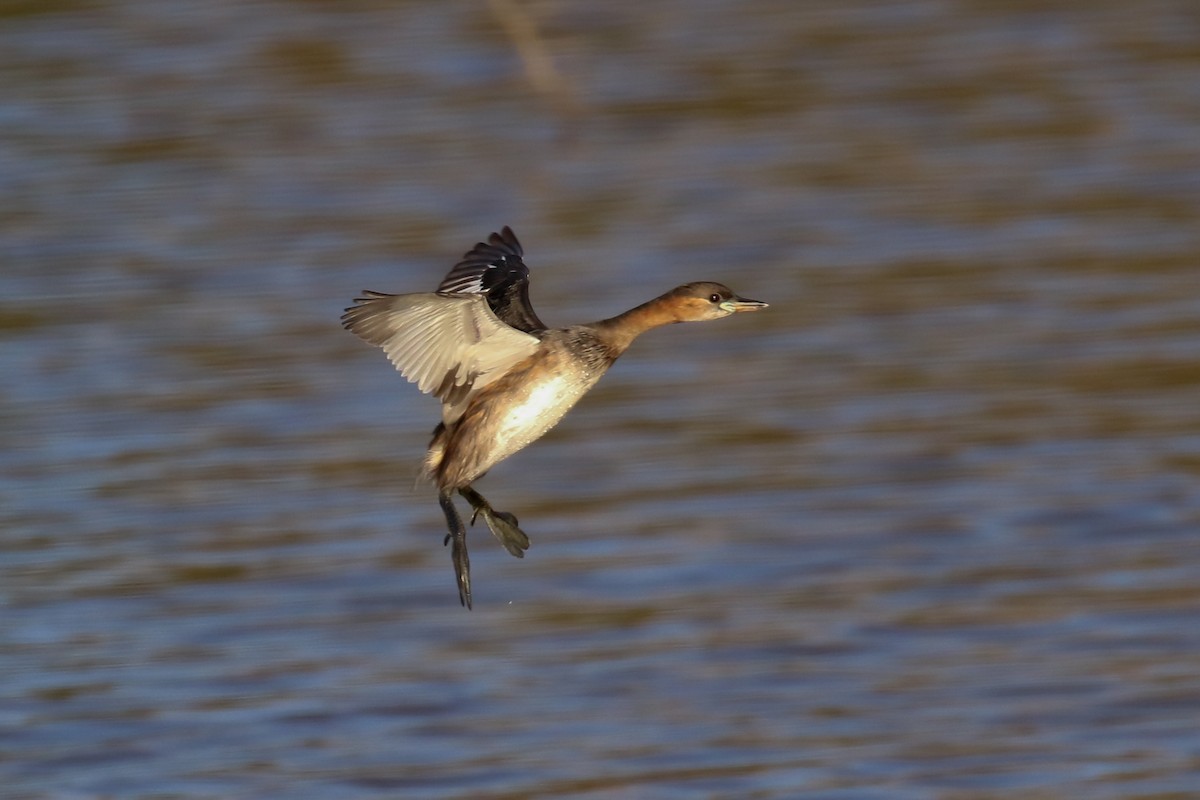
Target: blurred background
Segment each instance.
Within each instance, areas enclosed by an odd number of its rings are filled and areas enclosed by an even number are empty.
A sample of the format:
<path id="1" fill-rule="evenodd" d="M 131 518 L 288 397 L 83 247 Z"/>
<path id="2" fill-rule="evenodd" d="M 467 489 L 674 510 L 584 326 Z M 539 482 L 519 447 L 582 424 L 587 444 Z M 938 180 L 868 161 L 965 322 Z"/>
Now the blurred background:
<path id="1" fill-rule="evenodd" d="M 1185 798 L 1200 786 L 1200 14 L 1194 2 L 664 0 L 600 3 L 571 0 L 413 1 L 18 0 L 0 3 L 0 779 L 6 798 L 1012 798 Z M 508 223 L 524 240 L 538 312 L 552 326 L 608 317 L 686 280 L 713 279 L 772 304 L 769 312 L 648 333 L 551 435 L 496 469 L 478 488 L 520 518 L 534 545 L 522 562 L 508 556 L 481 526 L 472 532 L 475 612 L 460 609 L 433 491 L 412 482 L 439 409 L 337 322 L 358 290 L 429 291 L 471 244 Z"/>

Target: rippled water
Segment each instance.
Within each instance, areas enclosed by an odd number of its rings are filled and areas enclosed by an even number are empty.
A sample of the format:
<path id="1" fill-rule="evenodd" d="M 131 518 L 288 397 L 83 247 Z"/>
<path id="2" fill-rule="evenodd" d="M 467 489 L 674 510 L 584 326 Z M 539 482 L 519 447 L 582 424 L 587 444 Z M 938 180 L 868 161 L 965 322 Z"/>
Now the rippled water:
<path id="1" fill-rule="evenodd" d="M 0 9 L 0 592 L 0 783 L 10 797 L 1187 798 L 1200 787 L 1200 45 L 1200 17 L 1191 3 L 519 3 L 228 3 L 59 0 Z M 521 233 L 534 274 L 534 302 L 551 325 L 609 316 L 686 279 L 716 279 L 772 304 L 770 312 L 648 333 L 551 436 L 497 468 L 479 487 L 499 507 L 517 512 L 534 545 L 520 562 L 474 530 L 475 612 L 459 608 L 437 503 L 412 478 L 438 410 L 336 322 L 357 290 L 428 291 L 469 244 L 506 223 Z M 522 68 L 542 47 L 557 71 L 547 79 Z M 522 9 L 539 33 L 522 39 Z"/>

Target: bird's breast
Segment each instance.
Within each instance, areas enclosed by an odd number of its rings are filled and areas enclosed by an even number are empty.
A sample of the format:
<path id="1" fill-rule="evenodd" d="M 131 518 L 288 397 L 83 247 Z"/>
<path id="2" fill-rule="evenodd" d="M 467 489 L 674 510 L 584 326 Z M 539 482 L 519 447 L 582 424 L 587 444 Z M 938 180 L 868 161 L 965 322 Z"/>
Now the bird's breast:
<path id="1" fill-rule="evenodd" d="M 539 438 L 552 428 L 595 382 L 577 374 L 569 372 L 547 377 L 525 387 L 507 406 L 494 410 L 496 427 L 495 431 L 496 461 L 514 453 Z"/>
<path id="2" fill-rule="evenodd" d="M 492 466 L 534 442 L 552 428 L 602 376 L 612 361 L 599 346 L 592 348 L 589 340 L 566 329 L 563 336 L 547 336 L 541 351 L 484 388 L 471 402 L 462 417 L 451 426 L 444 457 L 437 464 L 439 486 L 464 486 L 488 471 Z"/>

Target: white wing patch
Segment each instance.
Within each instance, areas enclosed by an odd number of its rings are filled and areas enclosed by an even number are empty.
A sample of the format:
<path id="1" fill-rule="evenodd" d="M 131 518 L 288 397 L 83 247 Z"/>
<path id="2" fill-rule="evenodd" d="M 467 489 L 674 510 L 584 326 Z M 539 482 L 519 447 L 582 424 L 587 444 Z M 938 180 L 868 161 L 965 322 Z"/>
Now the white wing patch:
<path id="1" fill-rule="evenodd" d="M 537 350 L 541 342 L 536 337 L 505 325 L 491 311 L 483 295 L 427 293 L 392 295 L 368 293 L 343 315 L 343 324 L 366 342 L 380 347 L 405 378 L 416 384 L 422 392 L 435 394 L 443 403 L 443 420 L 450 423 L 460 416 L 471 398 L 481 389 Z"/>

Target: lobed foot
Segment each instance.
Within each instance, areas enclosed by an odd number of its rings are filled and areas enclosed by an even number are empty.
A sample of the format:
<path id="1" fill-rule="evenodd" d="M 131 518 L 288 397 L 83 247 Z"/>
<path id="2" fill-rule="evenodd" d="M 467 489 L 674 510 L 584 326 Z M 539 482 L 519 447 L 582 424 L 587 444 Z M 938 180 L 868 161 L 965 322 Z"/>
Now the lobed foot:
<path id="1" fill-rule="evenodd" d="M 447 519 L 449 531 L 444 540 L 444 545 L 451 544 L 452 558 L 461 604 L 468 609 L 472 609 L 472 602 L 470 578 L 470 564 L 466 541 L 466 530 L 449 494 L 439 494 L 439 500 Z"/>
<path id="2" fill-rule="evenodd" d="M 451 544 L 453 562 L 459 591 L 460 603 L 468 609 L 472 609 L 472 601 L 470 577 L 470 566 L 465 531 L 454 534 L 448 534 L 445 543 Z"/>
<path id="3" fill-rule="evenodd" d="M 482 517 L 494 535 L 510 554 L 518 558 L 523 558 L 525 551 L 530 547 L 530 541 L 527 535 L 519 528 L 516 516 L 508 512 L 495 511 L 481 494 L 469 487 L 458 490 L 473 507 L 471 522 L 472 526 L 478 517 Z"/>
<path id="4" fill-rule="evenodd" d="M 517 517 L 507 512 L 498 512 L 488 508 L 477 508 L 472 516 L 472 525 L 477 516 L 481 515 L 493 534 L 501 543 L 509 553 L 518 558 L 523 558 L 525 550 L 529 549 L 530 543 L 529 537 L 518 527 Z"/>

